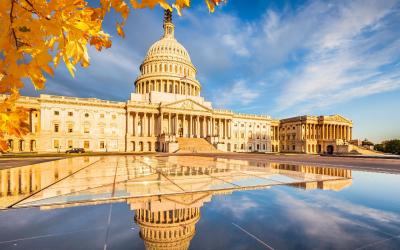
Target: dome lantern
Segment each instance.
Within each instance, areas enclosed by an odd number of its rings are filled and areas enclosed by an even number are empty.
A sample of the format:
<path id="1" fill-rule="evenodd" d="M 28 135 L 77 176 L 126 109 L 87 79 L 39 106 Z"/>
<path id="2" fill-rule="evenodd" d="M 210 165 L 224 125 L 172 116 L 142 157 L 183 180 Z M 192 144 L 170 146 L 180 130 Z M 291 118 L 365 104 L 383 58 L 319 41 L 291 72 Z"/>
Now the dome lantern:
<path id="1" fill-rule="evenodd" d="M 164 21 L 163 25 L 164 31 L 164 37 L 174 37 L 174 26 L 172 22 L 172 12 L 169 10 L 165 10 L 164 13 Z"/>

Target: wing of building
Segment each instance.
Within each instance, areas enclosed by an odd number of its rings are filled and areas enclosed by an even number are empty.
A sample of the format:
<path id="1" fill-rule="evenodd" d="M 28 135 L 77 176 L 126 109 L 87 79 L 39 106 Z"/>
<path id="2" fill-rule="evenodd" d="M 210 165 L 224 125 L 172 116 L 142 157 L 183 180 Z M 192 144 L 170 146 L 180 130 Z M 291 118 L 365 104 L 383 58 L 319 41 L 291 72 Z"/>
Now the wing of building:
<path id="1" fill-rule="evenodd" d="M 140 67 L 140 74 L 135 81 L 135 91 L 127 102 L 116 102 L 91 98 L 83 98 L 47 95 L 42 94 L 38 97 L 21 97 L 18 104 L 30 110 L 29 117 L 30 133 L 23 138 L 7 138 L 12 152 L 64 152 L 71 148 L 83 148 L 87 151 L 147 152 L 151 151 L 172 152 L 203 152 L 218 151 L 241 152 L 289 152 L 316 153 L 348 151 L 347 142 L 351 140 L 352 122 L 340 115 L 326 116 L 303 116 L 280 120 L 273 119 L 269 116 L 241 114 L 226 110 L 213 109 L 211 102 L 206 101 L 201 95 L 201 84 L 196 78 L 196 69 L 192 63 L 188 51 L 174 38 L 174 26 L 170 13 L 166 12 L 163 25 L 164 31 L 163 37 L 150 47 L 144 60 Z"/>

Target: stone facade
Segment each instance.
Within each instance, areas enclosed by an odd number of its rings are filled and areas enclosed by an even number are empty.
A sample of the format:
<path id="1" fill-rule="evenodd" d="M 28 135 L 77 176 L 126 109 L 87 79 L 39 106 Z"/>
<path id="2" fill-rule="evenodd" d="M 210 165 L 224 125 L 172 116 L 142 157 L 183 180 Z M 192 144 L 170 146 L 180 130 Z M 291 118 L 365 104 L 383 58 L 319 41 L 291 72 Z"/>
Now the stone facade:
<path id="1" fill-rule="evenodd" d="M 279 132 L 280 136 L 280 151 L 283 152 L 310 153 L 308 154 L 341 152 L 344 147 L 340 147 L 348 144 L 352 137 L 352 122 L 349 120 L 339 115 L 333 115 L 331 116 L 301 116 L 280 120 Z"/>
<path id="2" fill-rule="evenodd" d="M 63 152 L 70 148 L 84 148 L 88 151 L 105 152 L 150 152 L 154 151 L 173 152 L 179 150 L 178 138 L 188 138 L 203 138 L 219 150 L 233 152 L 283 152 L 318 153 L 335 151 L 338 145 L 346 144 L 351 138 L 352 122 L 338 115 L 313 117 L 309 116 L 296 117 L 282 120 L 274 120 L 269 116 L 241 114 L 226 110 L 213 109 L 211 102 L 206 101 L 201 95 L 201 85 L 196 78 L 196 69 L 192 63 L 188 51 L 174 38 L 174 26 L 170 17 L 164 20 L 164 36 L 151 46 L 140 68 L 140 73 L 135 82 L 135 91 L 127 102 L 116 102 L 91 98 L 81 98 L 61 96 L 41 95 L 37 97 L 22 97 L 17 104 L 30 109 L 29 121 L 30 133 L 23 138 L 7 138 L 11 152 Z"/>

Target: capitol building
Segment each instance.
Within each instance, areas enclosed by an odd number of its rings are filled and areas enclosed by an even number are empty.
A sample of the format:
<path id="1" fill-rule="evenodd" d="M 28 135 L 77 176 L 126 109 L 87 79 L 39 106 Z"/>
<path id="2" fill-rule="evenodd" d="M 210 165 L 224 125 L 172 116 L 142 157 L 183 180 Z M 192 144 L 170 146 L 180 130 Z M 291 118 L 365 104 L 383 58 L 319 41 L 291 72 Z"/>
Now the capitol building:
<path id="1" fill-rule="evenodd" d="M 174 37 L 174 26 L 172 22 L 171 13 L 167 11 L 164 17 L 164 33 L 161 39 L 151 45 L 140 67 L 140 73 L 134 82 L 135 90 L 126 102 L 118 102 L 93 98 L 82 98 L 41 94 L 39 97 L 22 96 L 17 104 L 29 109 L 29 123 L 30 133 L 21 138 L 11 137 L 7 138 L 11 152 L 64 152 L 70 148 L 83 148 L 87 151 L 100 152 L 269 152 L 291 152 L 315 154 L 322 153 L 348 152 L 350 148 L 349 142 L 352 137 L 352 121 L 339 115 L 321 116 L 301 116 L 280 120 L 261 115 L 240 114 L 229 110 L 214 109 L 211 103 L 201 96 L 202 85 L 196 78 L 197 71 L 190 58 L 188 51 Z"/>

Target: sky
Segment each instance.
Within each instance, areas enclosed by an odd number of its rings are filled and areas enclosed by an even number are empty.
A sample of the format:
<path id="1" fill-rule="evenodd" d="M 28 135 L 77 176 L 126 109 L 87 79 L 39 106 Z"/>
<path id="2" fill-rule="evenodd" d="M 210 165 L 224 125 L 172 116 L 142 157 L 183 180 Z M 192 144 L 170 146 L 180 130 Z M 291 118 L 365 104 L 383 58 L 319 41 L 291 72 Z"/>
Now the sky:
<path id="1" fill-rule="evenodd" d="M 181 18 L 174 12 L 175 36 L 189 52 L 192 61 L 198 71 L 197 77 L 202 85 L 202 96 L 213 103 L 214 108 L 228 109 L 242 113 L 270 115 L 277 119 L 301 115 L 322 115 L 339 114 L 352 120 L 354 124 L 353 137 L 361 139 L 367 138 L 375 142 L 387 139 L 400 138 L 400 0 L 343 0 L 329 1 L 311 0 L 307 1 L 259 0 L 229 0 L 227 4 L 218 7 L 213 14 L 209 13 L 203 1 L 192 1 L 191 9 L 185 9 Z M 124 30 L 127 36 L 123 39 L 116 35 L 115 26 L 118 17 L 111 13 L 104 22 L 105 30 L 113 36 L 113 47 L 99 52 L 90 47 L 91 65 L 86 69 L 78 68 L 74 79 L 63 65 L 59 66 L 53 78 L 49 78 L 44 91 L 35 91 L 31 85 L 27 84 L 22 94 L 35 96 L 41 93 L 82 97 L 92 97 L 110 100 L 126 101 L 134 89 L 134 82 L 139 73 L 138 69 L 149 47 L 162 36 L 163 9 L 159 7 L 152 10 L 132 10 Z"/>

